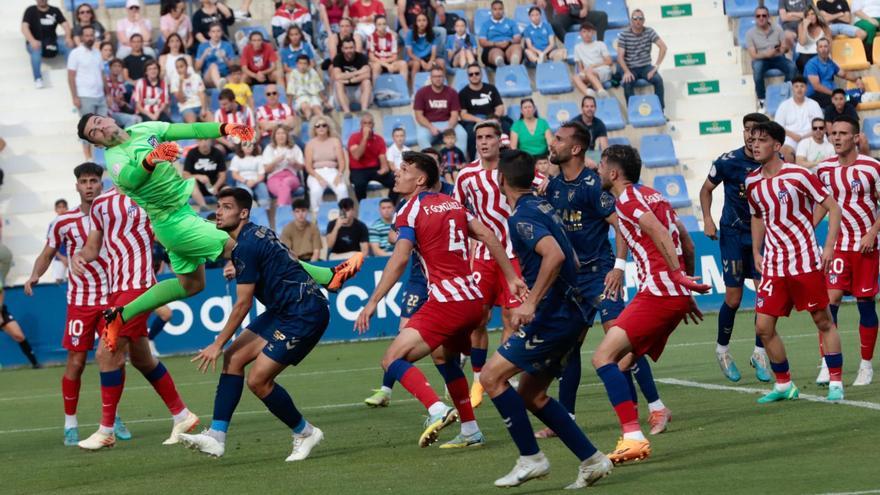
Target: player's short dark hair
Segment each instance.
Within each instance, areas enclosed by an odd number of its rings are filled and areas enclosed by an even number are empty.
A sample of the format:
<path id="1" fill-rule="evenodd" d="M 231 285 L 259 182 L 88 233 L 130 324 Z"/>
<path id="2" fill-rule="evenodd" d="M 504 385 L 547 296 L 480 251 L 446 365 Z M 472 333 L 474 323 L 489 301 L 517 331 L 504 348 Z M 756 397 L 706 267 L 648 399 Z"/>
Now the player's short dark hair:
<path id="1" fill-rule="evenodd" d="M 596 27 L 590 22 L 589 21 L 585 21 L 580 24 L 580 30 L 589 30 L 596 31 Z"/>
<path id="2" fill-rule="evenodd" d="M 474 128 L 474 135 L 479 129 L 486 128 L 490 128 L 494 130 L 497 137 L 501 138 L 502 132 L 502 128 L 500 124 L 497 120 L 491 119 L 489 120 L 485 120 L 477 124 Z"/>
<path id="3" fill-rule="evenodd" d="M 838 115 L 833 121 L 833 123 L 844 122 L 848 123 L 851 127 L 854 134 L 860 134 L 860 125 L 859 120 L 848 115 Z"/>
<path id="4" fill-rule="evenodd" d="M 347 36 L 341 40 L 339 46 L 341 47 L 346 44 L 349 43 L 355 44 L 355 41 L 353 37 L 351 36 Z"/>
<path id="5" fill-rule="evenodd" d="M 54 203 L 54 207 L 58 207 L 61 203 L 62 204 L 66 207 L 68 206 L 68 204 L 67 200 L 63 198 L 58 198 Z"/>
<path id="6" fill-rule="evenodd" d="M 503 0 L 493 0 L 490 5 L 490 7 L 492 7 L 496 4 L 501 4 L 503 7 L 504 5 L 504 4 Z"/>
<path id="7" fill-rule="evenodd" d="M 244 188 L 236 187 L 229 187 L 221 189 L 217 195 L 217 200 L 230 197 L 233 198 L 237 206 L 241 209 L 251 210 L 253 203 L 253 198 L 250 192 Z"/>
<path id="8" fill-rule="evenodd" d="M 586 152 L 591 141 L 591 135 L 589 129 L 582 123 L 578 121 L 570 121 L 562 124 L 560 128 L 572 129 L 573 133 L 572 138 L 583 147 L 583 152 Z"/>
<path id="9" fill-rule="evenodd" d="M 822 122 L 824 125 L 825 119 L 822 117 L 816 117 L 811 120 L 811 125 L 818 121 Z"/>
<path id="10" fill-rule="evenodd" d="M 596 104 L 596 99 L 594 96 L 590 95 L 586 95 L 582 98 L 580 106 L 582 107 L 585 101 L 589 100 L 593 101 L 594 104 Z"/>
<path id="11" fill-rule="evenodd" d="M 88 25 L 82 26 L 80 28 L 81 32 L 83 32 L 88 29 L 92 30 L 94 33 L 95 29 L 94 25 L 90 25 L 92 24 Z"/>
<path id="12" fill-rule="evenodd" d="M 307 200 L 303 198 L 296 198 L 292 203 L 292 208 L 293 210 L 302 209 L 311 209 Z"/>
<path id="13" fill-rule="evenodd" d="M 831 94 L 832 98 L 835 95 L 839 94 L 844 96 L 845 98 L 846 96 L 846 91 L 841 88 L 837 88 L 833 90 Z"/>
<path id="14" fill-rule="evenodd" d="M 784 128 L 776 122 L 772 121 L 760 123 L 753 128 L 753 133 L 759 135 L 766 135 L 780 144 L 784 144 L 786 136 Z"/>
<path id="15" fill-rule="evenodd" d="M 248 40 L 250 40 L 254 35 L 258 35 L 259 36 L 261 40 L 265 40 L 265 39 L 262 33 L 258 30 L 253 30 L 248 36 Z"/>
<path id="16" fill-rule="evenodd" d="M 304 53 L 303 53 L 299 55 L 296 60 L 298 62 L 304 60 L 307 62 L 310 62 L 310 60 L 309 56 Z"/>
<path id="17" fill-rule="evenodd" d="M 355 204 L 353 200 L 350 198 L 344 198 L 338 201 L 338 207 L 343 210 L 351 210 L 355 208 Z"/>
<path id="18" fill-rule="evenodd" d="M 753 112 L 743 116 L 742 122 L 744 126 L 748 123 L 755 123 L 757 124 L 770 121 L 770 118 L 766 115 L 762 113 L 757 112 Z"/>
<path id="19" fill-rule="evenodd" d="M 509 149 L 501 151 L 498 168 L 506 183 L 517 189 L 530 189 L 535 177 L 535 159 L 529 154 L 521 150 L 516 150 Z"/>
<path id="20" fill-rule="evenodd" d="M 85 113 L 80 119 L 77 126 L 77 131 L 78 137 L 82 140 L 86 141 L 91 142 L 88 138 L 85 133 L 85 128 L 89 119 L 98 115 L 94 113 Z"/>
<path id="21" fill-rule="evenodd" d="M 540 13 L 541 13 L 541 9 L 539 7 L 532 5 L 528 10 L 528 14 L 530 15 L 533 11 L 537 11 Z"/>
<path id="22" fill-rule="evenodd" d="M 797 75 L 792 78 L 791 83 L 793 85 L 797 83 L 801 83 L 807 85 L 807 81 L 804 77 L 800 75 Z"/>
<path id="23" fill-rule="evenodd" d="M 234 63 L 228 65 L 229 74 L 242 71 L 241 66 L 238 64 L 234 64 Z"/>
<path id="24" fill-rule="evenodd" d="M 627 145 L 611 145 L 603 151 L 602 158 L 607 165 L 620 168 L 623 172 L 624 176 L 632 183 L 637 183 L 640 178 L 642 163 L 639 153 L 634 147 Z"/>
<path id="25" fill-rule="evenodd" d="M 430 189 L 434 187 L 439 180 L 439 170 L 437 161 L 426 153 L 407 151 L 402 154 L 402 159 L 403 161 L 413 165 L 423 173 L 426 175 L 427 180 L 425 186 Z"/>
<path id="26" fill-rule="evenodd" d="M 112 67 L 114 65 L 123 65 L 123 61 L 121 59 L 117 58 L 114 58 L 109 61 L 108 66 Z M 182 57 L 180 59 L 186 60 Z"/>
<path id="27" fill-rule="evenodd" d="M 447 128 L 449 129 L 445 129 L 442 133 L 442 137 L 455 137 L 455 130 L 452 128 Z"/>
<path id="28" fill-rule="evenodd" d="M 226 88 L 220 91 L 218 99 L 220 100 L 224 100 L 235 101 L 236 97 L 235 98 L 235 93 L 230 89 Z"/>
<path id="29" fill-rule="evenodd" d="M 129 38 L 129 43 L 132 39 L 137 38 L 138 38 L 142 40 L 143 42 L 143 36 L 139 33 L 133 33 Z"/>
<path id="30" fill-rule="evenodd" d="M 392 206 L 395 204 L 393 200 L 387 197 L 383 198 L 382 198 L 379 203 L 381 205 L 387 203 L 387 204 L 391 204 Z"/>
<path id="31" fill-rule="evenodd" d="M 396 126 L 392 131 L 392 136 L 399 131 L 405 133 L 405 128 L 400 126 Z"/>
<path id="32" fill-rule="evenodd" d="M 387 16 L 384 14 L 379 14 L 375 16 L 373 20 L 374 24 L 379 18 L 386 19 L 387 22 Z"/>
<path id="33" fill-rule="evenodd" d="M 97 164 L 93 162 L 84 162 L 74 168 L 73 172 L 77 180 L 83 176 L 95 176 L 101 178 L 104 172 L 104 168 Z"/>

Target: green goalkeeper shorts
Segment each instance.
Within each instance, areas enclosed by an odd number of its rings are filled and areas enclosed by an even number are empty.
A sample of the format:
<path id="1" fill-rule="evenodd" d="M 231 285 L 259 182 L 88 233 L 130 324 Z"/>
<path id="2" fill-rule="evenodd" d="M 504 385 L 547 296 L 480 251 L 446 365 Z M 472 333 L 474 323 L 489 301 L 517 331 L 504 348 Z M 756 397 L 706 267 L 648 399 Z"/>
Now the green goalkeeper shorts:
<path id="1" fill-rule="evenodd" d="M 164 221 L 151 224 L 157 239 L 165 248 L 168 254 L 172 270 L 177 274 L 185 274 L 194 272 L 207 261 L 214 261 L 222 254 L 226 243 L 231 237 L 224 231 L 217 229 L 215 224 L 201 217 L 188 205 L 184 205 L 181 209 L 170 215 Z"/>

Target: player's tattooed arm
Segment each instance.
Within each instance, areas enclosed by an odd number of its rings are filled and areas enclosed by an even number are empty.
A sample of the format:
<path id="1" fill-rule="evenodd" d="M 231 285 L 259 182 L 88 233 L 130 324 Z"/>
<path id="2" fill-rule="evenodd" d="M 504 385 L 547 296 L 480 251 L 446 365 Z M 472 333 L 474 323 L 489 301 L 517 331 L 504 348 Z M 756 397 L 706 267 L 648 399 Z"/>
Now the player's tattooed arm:
<path id="1" fill-rule="evenodd" d="M 216 361 L 222 354 L 223 348 L 236 332 L 249 312 L 252 307 L 255 289 L 255 283 L 247 284 L 241 283 L 236 285 L 236 301 L 232 309 L 224 327 L 213 343 L 199 352 L 190 362 L 198 362 L 197 366 L 200 371 L 207 373 L 209 366 L 213 372 L 216 370 Z"/>
<path id="2" fill-rule="evenodd" d="M 376 309 L 380 300 L 387 295 L 390 290 L 403 274 L 411 255 L 414 246 L 412 241 L 408 238 L 400 238 L 395 245 L 393 251 L 386 264 L 379 281 L 373 293 L 367 303 L 358 316 L 355 322 L 355 329 L 360 335 L 369 330 L 369 321 Z"/>

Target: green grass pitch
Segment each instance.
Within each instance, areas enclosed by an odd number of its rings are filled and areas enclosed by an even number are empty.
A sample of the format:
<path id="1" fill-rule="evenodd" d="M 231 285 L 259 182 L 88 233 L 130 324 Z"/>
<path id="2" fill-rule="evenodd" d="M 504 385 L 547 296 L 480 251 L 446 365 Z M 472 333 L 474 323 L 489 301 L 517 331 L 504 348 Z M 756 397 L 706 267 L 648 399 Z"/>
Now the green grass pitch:
<path id="1" fill-rule="evenodd" d="M 290 450 L 290 433 L 246 390 L 230 428 L 225 458 L 208 458 L 178 446 L 161 446 L 172 425 L 166 409 L 150 386 L 130 367 L 120 410 L 135 438 L 110 450 L 92 453 L 62 446 L 62 408 L 59 387 L 62 368 L 0 372 L 0 493 L 153 493 L 261 493 L 329 494 L 420 493 L 469 494 L 495 492 L 492 481 L 512 468 L 517 453 L 492 404 L 487 399 L 476 414 L 489 443 L 484 448 L 465 451 L 444 451 L 416 446 L 425 411 L 398 384 L 389 408 L 370 410 L 360 402 L 381 379 L 378 363 L 387 341 L 319 346 L 300 367 L 283 372 L 280 379 L 309 420 L 325 430 L 325 440 L 304 463 L 283 463 Z M 740 313 L 731 348 L 744 377 L 739 384 L 729 383 L 720 373 L 714 357 L 715 316 L 709 316 L 701 326 L 682 326 L 676 331 L 654 372 L 663 401 L 674 411 L 669 431 L 653 439 L 654 455 L 646 461 L 620 467 L 589 491 L 596 493 L 673 494 L 731 493 L 770 494 L 848 492 L 880 492 L 880 389 L 880 383 L 861 388 L 846 387 L 848 405 L 806 401 L 758 406 L 756 391 L 697 388 L 697 384 L 768 390 L 769 386 L 757 382 L 747 362 L 752 350 L 751 313 Z M 600 383 L 588 361 L 602 331 L 593 328 L 584 347 L 584 372 L 577 407 L 577 420 L 601 451 L 612 449 L 619 434 L 616 418 Z M 813 384 L 819 357 L 815 332 L 807 314 L 780 321 L 795 379 L 803 394 L 825 395 Z M 209 424 L 217 374 L 200 375 L 186 357 L 164 358 L 187 405 Z M 557 439 L 540 441 L 553 466 L 549 479 L 533 481 L 509 493 L 557 492 L 574 479 L 578 462 Z M 97 368 L 91 364 L 85 372 L 79 408 L 80 435 L 83 439 L 95 430 L 100 411 Z M 850 305 L 840 309 L 847 385 L 852 382 L 859 359 L 856 309 Z M 429 365 L 422 365 L 437 390 L 442 390 L 438 373 Z M 458 425 L 442 433 L 441 440 L 453 437 Z M 644 402 L 639 406 L 643 424 L 647 414 Z"/>

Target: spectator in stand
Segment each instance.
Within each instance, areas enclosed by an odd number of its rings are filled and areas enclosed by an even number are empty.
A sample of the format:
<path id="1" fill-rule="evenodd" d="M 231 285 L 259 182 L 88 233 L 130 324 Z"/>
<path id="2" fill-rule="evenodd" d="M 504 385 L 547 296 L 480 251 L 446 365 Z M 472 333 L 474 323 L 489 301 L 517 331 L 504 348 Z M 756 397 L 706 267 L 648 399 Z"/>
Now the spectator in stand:
<path id="1" fill-rule="evenodd" d="M 176 33 L 172 33 L 167 39 L 159 57 L 160 75 L 170 87 L 175 85 L 178 76 L 176 64 L 177 60 L 184 59 L 188 62 L 187 66 L 189 71 L 193 72 L 194 61 L 190 55 L 186 53 L 182 38 Z"/>
<path id="2" fill-rule="evenodd" d="M 305 39 L 301 28 L 297 26 L 291 26 L 288 30 L 280 51 L 280 57 L 283 63 L 282 68 L 285 74 L 290 74 L 296 67 L 299 56 L 306 55 L 310 69 L 316 67 L 316 54 L 313 46 Z"/>
<path id="3" fill-rule="evenodd" d="M 118 45 L 117 56 L 124 59 L 131 52 L 130 39 L 134 34 L 138 34 L 142 36 L 144 43 L 144 51 L 148 53 L 152 56 L 155 56 L 155 51 L 150 47 L 152 39 L 152 26 L 149 20 L 141 15 L 141 0 L 125 0 L 126 16 L 118 20 L 116 26 L 116 36 Z"/>
<path id="4" fill-rule="evenodd" d="M 582 98 L 581 107 L 581 114 L 571 119 L 570 122 L 576 122 L 584 126 L 589 133 L 590 142 L 586 150 L 591 151 L 595 150 L 600 152 L 605 150 L 608 146 L 607 130 L 603 121 L 595 115 L 597 108 L 596 99 L 588 95 Z"/>
<path id="5" fill-rule="evenodd" d="M 200 76 L 192 70 L 186 58 L 178 58 L 176 62 L 177 75 L 169 86 L 178 103 L 178 109 L 185 123 L 193 123 L 200 120 L 207 121 L 211 120 L 211 116 L 204 83 Z"/>
<path id="6" fill-rule="evenodd" d="M 637 80 L 642 79 L 646 80 L 653 86 L 655 95 L 660 99 L 661 108 L 665 109 L 664 88 L 663 80 L 658 73 L 667 50 L 666 44 L 652 28 L 645 26 L 645 14 L 639 9 L 633 9 L 631 16 L 631 23 L 628 29 L 621 32 L 618 38 L 618 63 L 621 69 L 621 77 L 627 102 L 634 93 L 635 84 Z M 657 44 L 659 52 L 656 64 L 651 65 L 651 54 L 652 44 Z"/>
<path id="7" fill-rule="evenodd" d="M 267 103 L 257 109 L 257 121 L 259 130 L 262 134 L 263 138 L 268 140 L 270 134 L 279 127 L 283 126 L 288 130 L 299 129 L 299 121 L 292 108 L 286 103 L 280 100 L 281 96 L 281 86 L 274 84 L 268 84 L 265 91 Z"/>
<path id="8" fill-rule="evenodd" d="M 394 174 L 388 165 L 385 154 L 387 150 L 384 138 L 374 131 L 375 124 L 373 116 L 368 112 L 363 112 L 360 117 L 360 129 L 350 136 L 347 145 L 349 156 L 350 179 L 358 200 L 366 199 L 368 182 L 376 180 L 391 191 L 394 185 Z M 391 197 L 397 197 L 392 191 Z"/>
<path id="9" fill-rule="evenodd" d="M 231 9 L 217 0 L 201 0 L 201 8 L 193 13 L 192 22 L 196 41 L 200 44 L 211 40 L 210 31 L 211 27 L 216 23 L 221 29 L 221 38 L 225 40 L 229 39 L 228 27 L 234 24 L 235 20 L 234 15 Z M 232 56 L 235 52 L 228 52 L 228 56 Z"/>
<path id="10" fill-rule="evenodd" d="M 445 69 L 445 60 L 439 57 L 442 46 L 440 43 L 440 38 L 436 37 L 431 25 L 427 14 L 423 13 L 416 16 L 415 24 L 413 29 L 406 32 L 404 36 L 404 42 L 409 60 L 410 73 L 413 81 L 417 72 L 429 70 L 436 65 Z"/>
<path id="11" fill-rule="evenodd" d="M 394 223 L 395 209 L 395 203 L 389 198 L 383 198 L 379 204 L 379 210 L 380 218 L 376 219 L 369 227 L 369 243 L 372 256 L 390 256 L 393 249 L 393 245 L 389 240 L 389 233 Z"/>
<path id="12" fill-rule="evenodd" d="M 505 17 L 504 4 L 502 0 L 493 0 L 491 4 L 491 16 L 479 29 L 479 43 L 482 48 L 481 59 L 484 65 L 493 69 L 506 63 L 517 66 L 522 60 L 522 53 L 521 36 L 518 25 L 511 19 Z"/>
<path id="13" fill-rule="evenodd" d="M 215 23 L 208 31 L 209 39 L 200 43 L 196 53 L 195 68 L 200 71 L 206 83 L 210 86 L 217 88 L 222 88 L 229 73 L 229 65 L 235 63 L 235 50 L 230 42 L 223 40 L 223 32 L 221 24 Z"/>
<path id="14" fill-rule="evenodd" d="M 321 115 L 312 119 L 310 127 L 311 138 L 306 145 L 305 152 L 305 168 L 307 175 L 307 181 L 312 212 L 316 214 L 325 191 L 329 188 L 334 192 L 337 200 L 348 197 L 347 173 L 348 169 L 344 148 L 340 139 L 336 136 L 335 129 L 328 117 Z"/>
<path id="15" fill-rule="evenodd" d="M 36 5 L 29 6 L 24 13 L 21 26 L 21 31 L 26 40 L 26 48 L 29 54 L 35 87 L 39 89 L 44 87 L 41 72 L 42 57 L 53 58 L 59 53 L 66 59 L 69 52 L 75 45 L 70 24 L 65 18 L 61 10 L 56 7 L 48 5 L 48 0 L 36 0 Z M 60 24 L 65 32 L 64 42 L 59 42 L 56 30 Z"/>
<path id="16" fill-rule="evenodd" d="M 406 132 L 404 128 L 400 127 L 396 127 L 392 132 L 392 144 L 387 148 L 386 155 L 386 159 L 390 168 L 394 171 L 398 170 L 402 161 L 402 153 L 411 150 L 405 143 L 406 141 Z"/>
<path id="17" fill-rule="evenodd" d="M 447 37 L 446 50 L 446 58 L 449 64 L 455 68 L 465 68 L 469 65 L 477 62 L 477 43 L 472 34 L 468 32 L 466 19 L 461 18 L 457 18 L 454 24 L 454 33 Z"/>
<path id="18" fill-rule="evenodd" d="M 445 129 L 442 134 L 443 147 L 439 151 L 441 176 L 446 178 L 448 182 L 453 183 L 459 172 L 467 163 L 464 152 L 456 146 L 456 138 L 454 130 L 450 129 Z"/>
<path id="19" fill-rule="evenodd" d="M 67 79 L 74 107 L 78 110 L 81 116 L 87 114 L 109 115 L 102 71 L 102 62 L 100 52 L 95 45 L 95 29 L 91 26 L 85 26 L 81 32 L 81 44 L 70 52 L 67 61 Z M 92 147 L 90 143 L 82 141 L 83 153 L 86 161 L 92 161 Z"/>
<path id="20" fill-rule="evenodd" d="M 439 26 L 435 26 L 435 21 L 440 25 L 445 25 L 446 19 L 444 1 L 440 0 L 399 0 L 395 2 L 397 7 L 398 30 L 403 37 L 415 25 L 418 14 L 425 13 L 429 16 L 430 21 L 429 25 L 434 26 L 435 37 L 443 38 L 443 46 L 445 46 L 445 29 Z"/>
<path id="21" fill-rule="evenodd" d="M 536 5 L 545 11 L 558 39 L 562 40 L 571 26 L 589 22 L 595 26 L 597 31 L 597 39 L 604 40 L 604 34 L 608 26 L 608 17 L 606 13 L 591 7 L 591 0 L 536 0 Z"/>
<path id="22" fill-rule="evenodd" d="M 799 37 L 799 29 L 805 18 L 807 11 L 812 9 L 812 0 L 781 0 L 779 3 L 779 23 L 783 29 L 788 46 L 794 46 Z"/>
<path id="23" fill-rule="evenodd" d="M 281 242 L 286 245 L 297 258 L 304 261 L 311 261 L 318 260 L 322 246 L 322 242 L 320 233 L 317 227 L 308 219 L 309 211 L 308 203 L 305 199 L 299 198 L 294 200 L 292 205 L 294 220 L 283 226 L 280 238 Z"/>
<path id="24" fill-rule="evenodd" d="M 548 153 L 548 145 L 552 137 L 552 132 L 547 121 L 539 117 L 537 108 L 532 98 L 523 98 L 520 103 L 520 117 L 512 126 L 510 130 L 510 147 L 513 149 L 519 149 L 534 156 L 545 155 Z"/>
<path id="25" fill-rule="evenodd" d="M 834 147 L 828 140 L 826 134 L 826 123 L 824 119 L 820 117 L 812 119 L 812 132 L 811 136 L 800 141 L 798 144 L 796 152 L 796 164 L 806 168 L 812 169 L 826 159 L 835 155 Z"/>
<path id="26" fill-rule="evenodd" d="M 283 79 L 281 79 L 283 72 L 280 68 L 278 62 L 278 56 L 271 43 L 263 39 L 263 34 L 258 31 L 254 31 L 249 34 L 248 43 L 242 50 L 241 55 L 241 64 L 244 75 L 244 82 L 251 85 L 260 84 L 264 84 L 270 82 L 277 82 L 283 84 Z"/>
<path id="27" fill-rule="evenodd" d="M 277 205 L 286 206 L 291 204 L 294 192 L 301 187 L 300 174 L 304 168 L 304 155 L 300 147 L 293 142 L 290 137 L 290 128 L 283 126 L 277 126 L 271 134 L 270 142 L 263 153 L 263 159 L 267 177 L 266 181 L 269 190 L 276 198 Z"/>
<path id="28" fill-rule="evenodd" d="M 342 18 L 350 16 L 349 10 L 350 8 L 349 0 L 321 0 L 318 7 L 320 20 L 325 30 L 329 29 L 330 32 L 339 33 L 339 24 Z"/>
<path id="29" fill-rule="evenodd" d="M 804 75 L 808 82 L 807 96 L 816 101 L 822 109 L 831 104 L 831 95 L 835 85 L 835 76 L 851 81 L 856 81 L 859 77 L 841 69 L 830 57 L 830 40 L 821 38 L 817 43 L 817 55 L 808 61 L 804 70 Z"/>
<path id="30" fill-rule="evenodd" d="M 594 26 L 588 22 L 584 22 L 581 26 L 580 31 L 581 41 L 574 47 L 574 57 L 576 70 L 572 77 L 572 81 L 576 88 L 585 95 L 596 96 L 600 98 L 607 98 L 608 94 L 603 84 L 611 79 L 613 68 L 612 59 L 605 43 L 595 39 L 596 31 Z"/>
<path id="31" fill-rule="evenodd" d="M 786 138 L 781 151 L 786 162 L 793 163 L 795 159 L 795 152 L 800 141 L 811 136 L 812 132 L 811 123 L 814 118 L 823 118 L 823 112 L 816 101 L 806 97 L 807 83 L 803 77 L 795 76 L 792 80 L 792 96 L 781 103 L 773 119 L 784 128 L 786 133 Z"/>
<path id="32" fill-rule="evenodd" d="M 450 128 L 455 129 L 456 137 L 456 144 L 460 149 L 466 147 L 467 139 L 467 132 L 459 124 L 461 107 L 457 92 L 452 88 L 446 85 L 446 75 L 444 69 L 436 67 L 431 70 L 429 85 L 419 89 L 415 94 L 413 106 L 417 128 L 417 138 L 420 148 L 426 148 L 440 142 L 442 131 Z"/>
<path id="33" fill-rule="evenodd" d="M 67 273 L 69 262 L 68 254 L 66 248 L 66 243 L 60 243 L 59 248 L 52 259 L 50 267 L 51 279 L 57 284 L 61 284 L 67 280 Z M 55 201 L 54 206 L 54 210 L 57 216 L 66 213 L 69 207 L 67 201 L 62 198 Z"/>
<path id="34" fill-rule="evenodd" d="M 398 72 L 403 77 L 405 82 L 407 78 L 407 63 L 399 58 L 398 49 L 398 40 L 396 34 L 392 31 L 388 30 L 386 15 L 377 15 L 375 21 L 375 30 L 367 39 L 368 55 L 372 73 L 372 79 L 374 87 L 379 74 Z"/>
<path id="35" fill-rule="evenodd" d="M 354 201 L 350 198 L 345 198 L 338 201 L 339 217 L 328 223 L 326 236 L 329 260 L 346 259 L 356 252 L 360 252 L 365 256 L 369 254 L 369 234 L 367 226 L 357 218 L 357 212 Z"/>
<path id="36" fill-rule="evenodd" d="M 100 51 L 103 64 L 103 73 L 105 77 L 110 74 L 110 62 L 115 59 L 113 47 L 112 43 L 108 41 L 100 43 Z"/>
<path id="37" fill-rule="evenodd" d="M 305 33 L 313 33 L 311 18 L 311 14 L 308 8 L 300 3 L 296 0 L 283 0 L 273 15 L 271 21 L 272 35 L 276 40 L 280 40 L 292 24 L 301 27 Z"/>
<path id="38" fill-rule="evenodd" d="M 229 67 L 230 74 L 229 72 L 228 82 L 224 85 L 224 89 L 228 89 L 232 90 L 236 97 L 236 101 L 241 105 L 254 109 L 253 93 L 250 87 L 243 79 L 243 74 L 240 66 L 234 64 Z"/>
<path id="39" fill-rule="evenodd" d="M 354 32 L 354 25 L 352 20 L 346 17 L 341 20 L 339 24 L 340 28 L 339 32 L 334 35 L 329 37 L 327 45 L 328 52 L 328 56 L 322 63 L 322 69 L 326 71 L 332 67 L 332 63 L 341 52 L 342 41 L 351 38 L 354 42 L 357 53 L 363 53 L 365 46 L 365 41 L 360 35 Z"/>
<path id="40" fill-rule="evenodd" d="M 567 55 L 566 48 L 557 46 L 557 40 L 549 23 L 542 19 L 541 9 L 535 6 L 531 6 L 528 12 L 530 22 L 525 28 L 522 34 L 523 37 L 524 51 L 526 59 L 533 64 L 542 63 L 548 61 L 560 61 L 565 59 Z"/>
<path id="41" fill-rule="evenodd" d="M 186 14 L 186 2 L 183 0 L 171 0 L 163 2 L 160 12 L 160 29 L 162 37 L 167 45 L 170 35 L 177 34 L 183 42 L 184 52 L 193 49 L 195 41 L 192 22 Z"/>
<path id="42" fill-rule="evenodd" d="M 832 91 L 831 100 L 831 104 L 824 108 L 824 116 L 826 123 L 832 123 L 840 116 L 846 116 L 858 121 L 859 119 L 858 113 L 854 105 L 847 101 L 847 96 L 845 91 L 841 88 L 837 88 Z"/>
<path id="43" fill-rule="evenodd" d="M 124 128 L 141 122 L 142 120 L 139 116 L 134 114 L 134 110 L 126 96 L 126 88 L 124 74 L 123 62 L 118 59 L 113 59 L 110 63 L 110 72 L 105 79 L 108 102 L 108 115 L 115 120 L 120 127 Z"/>
<path id="44" fill-rule="evenodd" d="M 355 31 L 361 35 L 365 39 L 369 39 L 375 30 L 375 18 L 380 15 L 385 15 L 385 9 L 381 0 L 353 0 L 349 7 L 349 15 L 355 23 Z"/>
<path id="45" fill-rule="evenodd" d="M 265 173 L 264 160 L 258 143 L 250 142 L 243 142 L 237 145 L 235 155 L 230 162 L 229 169 L 236 186 L 247 190 L 254 199 L 259 207 L 268 208 L 271 201 L 265 180 Z"/>
<path id="46" fill-rule="evenodd" d="M 350 100 L 359 100 L 362 111 L 369 107 L 372 95 L 371 71 L 367 55 L 356 51 L 356 45 L 353 39 L 349 38 L 342 41 L 341 50 L 333 60 L 333 68 L 331 72 L 331 76 L 334 82 L 337 103 L 344 113 L 351 113 Z"/>
<path id="47" fill-rule="evenodd" d="M 94 34 L 96 43 L 101 43 L 107 40 L 107 32 L 105 28 L 97 19 L 94 9 L 89 4 L 85 3 L 76 8 L 73 23 L 73 28 L 72 32 L 74 41 L 77 46 L 81 44 L 82 29 L 87 26 L 91 26 L 94 30 Z"/>
<path id="48" fill-rule="evenodd" d="M 866 32 L 865 42 L 868 59 L 870 62 L 873 42 L 880 24 L 880 1 L 876 0 L 852 0 L 850 3 L 851 10 L 855 21 L 855 26 Z"/>
<path id="49" fill-rule="evenodd" d="M 833 36 L 842 35 L 852 38 L 856 37 L 864 41 L 866 46 L 871 46 L 873 42 L 873 35 L 870 42 L 867 40 L 867 32 L 853 25 L 854 18 L 849 4 L 849 0 L 820 0 L 815 4 L 819 10 L 821 15 L 830 28 Z"/>
<path id="50" fill-rule="evenodd" d="M 796 49 L 797 57 L 795 61 L 798 71 L 802 74 L 808 61 L 818 53 L 817 42 L 821 39 L 831 40 L 831 31 L 827 24 L 816 12 L 815 8 L 811 7 L 806 13 L 803 20 L 798 24 Z"/>
<path id="51" fill-rule="evenodd" d="M 512 122 L 505 114 L 504 104 L 500 94 L 496 87 L 488 83 L 484 83 L 482 79 L 482 70 L 478 64 L 474 63 L 467 67 L 468 84 L 458 94 L 460 106 L 460 124 L 467 133 L 467 155 L 475 157 L 476 140 L 474 129 L 476 125 L 488 118 L 497 119 L 502 124 L 504 132 L 509 132 Z"/>
<path id="52" fill-rule="evenodd" d="M 255 128 L 255 119 L 250 107 L 240 105 L 236 100 L 235 93 L 229 89 L 223 89 L 219 95 L 219 107 L 214 116 L 214 121 L 219 123 L 242 124 Z M 233 152 L 235 148 L 235 144 L 227 138 L 221 137 L 217 140 L 227 154 Z"/>
<path id="53" fill-rule="evenodd" d="M 169 115 L 170 103 L 170 99 L 165 81 L 161 79 L 158 61 L 153 60 L 149 60 L 145 67 L 145 77 L 139 80 L 135 87 L 133 95 L 136 111 L 144 121 L 153 121 L 172 122 Z"/>
<path id="54" fill-rule="evenodd" d="M 766 96 L 765 75 L 770 69 L 776 69 L 782 72 L 786 81 L 791 81 L 796 72 L 796 65 L 785 55 L 789 51 L 785 41 L 785 36 L 781 28 L 776 23 L 771 23 L 769 10 L 762 6 L 755 9 L 755 16 L 756 22 L 755 26 L 747 31 L 745 39 L 745 45 L 752 60 L 753 75 L 760 111 L 763 111 Z"/>
<path id="55" fill-rule="evenodd" d="M 199 139 L 196 147 L 192 148 L 186 155 L 182 175 L 185 179 L 194 178 L 196 186 L 192 193 L 192 199 L 200 209 L 204 210 L 208 209 L 208 203 L 216 203 L 215 196 L 226 183 L 226 153 L 214 145 L 214 141 L 210 139 Z"/>
<path id="56" fill-rule="evenodd" d="M 313 115 L 323 115 L 322 108 L 328 104 L 324 90 L 324 84 L 322 79 L 314 68 L 310 66 L 309 57 L 301 53 L 297 62 L 296 69 L 287 75 L 287 92 L 293 104 L 294 111 L 299 112 L 305 120 L 310 120 Z"/>
<path id="57" fill-rule="evenodd" d="M 125 80 L 128 85 L 135 86 L 136 82 L 144 77 L 146 63 L 155 58 L 151 55 L 146 53 L 143 48 L 143 37 L 139 34 L 133 34 L 129 40 L 131 50 L 129 55 L 123 58 L 124 72 Z"/>

